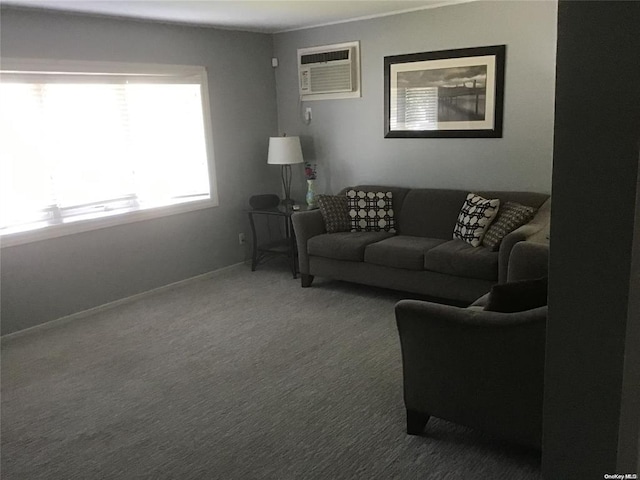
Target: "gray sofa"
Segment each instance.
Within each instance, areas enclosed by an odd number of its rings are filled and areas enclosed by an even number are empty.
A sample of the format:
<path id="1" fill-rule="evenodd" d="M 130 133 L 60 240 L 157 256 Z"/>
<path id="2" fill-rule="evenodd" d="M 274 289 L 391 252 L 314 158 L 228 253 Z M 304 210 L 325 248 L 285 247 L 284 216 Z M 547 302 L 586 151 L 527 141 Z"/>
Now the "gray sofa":
<path id="1" fill-rule="evenodd" d="M 393 206 L 397 232 L 349 232 L 327 233 L 321 211 L 315 210 L 295 213 L 292 217 L 297 245 L 302 286 L 307 288 L 316 276 L 411 292 L 468 305 L 489 290 L 493 284 L 506 281 L 510 251 L 516 243 L 522 241 L 545 241 L 548 233 L 551 200 L 548 194 L 531 192 L 493 191 L 473 191 L 486 198 L 497 198 L 504 202 L 511 201 L 537 208 L 537 213 L 532 220 L 506 236 L 501 243 L 499 251 L 493 252 L 482 246 L 474 247 L 461 240 L 452 240 L 452 234 L 457 217 L 469 190 L 415 189 L 374 185 L 361 185 L 344 189 L 338 194 L 343 194 L 350 188 L 367 191 L 389 191 L 393 193 Z"/>

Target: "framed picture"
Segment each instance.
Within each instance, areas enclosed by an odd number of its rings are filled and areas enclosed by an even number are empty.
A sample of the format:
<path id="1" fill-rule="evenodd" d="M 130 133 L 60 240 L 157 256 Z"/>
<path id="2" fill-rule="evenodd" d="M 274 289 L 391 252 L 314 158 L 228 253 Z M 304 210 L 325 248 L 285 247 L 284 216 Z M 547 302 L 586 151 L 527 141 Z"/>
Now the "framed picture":
<path id="1" fill-rule="evenodd" d="M 384 57 L 385 107 L 385 138 L 444 138 L 502 137 L 505 54 L 506 45 L 491 46 L 391 56 Z"/>

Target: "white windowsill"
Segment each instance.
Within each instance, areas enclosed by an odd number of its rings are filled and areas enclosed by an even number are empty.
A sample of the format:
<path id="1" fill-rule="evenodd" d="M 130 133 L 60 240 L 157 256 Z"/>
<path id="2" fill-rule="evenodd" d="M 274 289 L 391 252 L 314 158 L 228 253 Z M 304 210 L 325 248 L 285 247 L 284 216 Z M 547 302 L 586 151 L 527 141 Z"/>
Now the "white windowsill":
<path id="1" fill-rule="evenodd" d="M 183 213 L 216 207 L 218 206 L 217 199 L 209 199 L 172 205 L 108 216 L 72 222 L 64 224 L 47 226 L 31 230 L 7 234 L 0 236 L 0 248 L 15 246 L 85 232 L 127 224 Z"/>

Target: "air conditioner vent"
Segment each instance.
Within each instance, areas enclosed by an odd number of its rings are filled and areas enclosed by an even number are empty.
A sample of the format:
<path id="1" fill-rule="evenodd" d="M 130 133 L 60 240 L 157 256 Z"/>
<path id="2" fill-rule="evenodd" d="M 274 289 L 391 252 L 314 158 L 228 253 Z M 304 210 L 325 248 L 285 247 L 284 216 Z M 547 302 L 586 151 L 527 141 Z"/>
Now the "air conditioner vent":
<path id="1" fill-rule="evenodd" d="M 330 69 L 324 68 L 315 68 L 311 70 L 311 92 L 326 92 L 351 91 L 351 67 L 348 65 L 339 65 Z"/>
<path id="2" fill-rule="evenodd" d="M 349 49 L 344 50 L 334 51 L 322 53 L 303 55 L 301 57 L 301 64 L 322 63 L 337 60 L 349 60 Z"/>

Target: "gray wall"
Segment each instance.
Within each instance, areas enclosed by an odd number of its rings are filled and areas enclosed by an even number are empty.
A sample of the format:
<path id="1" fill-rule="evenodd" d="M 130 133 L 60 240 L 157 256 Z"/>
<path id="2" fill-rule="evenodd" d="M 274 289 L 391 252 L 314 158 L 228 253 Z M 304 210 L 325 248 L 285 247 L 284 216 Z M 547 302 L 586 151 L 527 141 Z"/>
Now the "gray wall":
<path id="1" fill-rule="evenodd" d="M 304 157 L 318 163 L 318 191 L 332 193 L 349 184 L 368 183 L 449 188 L 524 190 L 551 192 L 551 181 L 557 3 L 553 2 L 479 2 L 456 5 L 393 16 L 279 34 L 275 36 L 274 46 L 280 65 L 276 71 L 279 131 L 302 136 Z M 505 94 L 504 137 L 500 139 L 383 139 L 383 56 L 491 45 L 507 44 Z M 296 48 L 351 41 L 360 40 L 362 75 L 362 98 L 303 102 L 302 107 L 312 107 L 313 119 L 308 127 L 301 120 L 301 108 L 298 100 Z M 295 183 L 298 198 L 305 183 L 299 169 Z"/>
<path id="2" fill-rule="evenodd" d="M 640 181 L 640 90 L 636 87 L 640 75 L 638 26 L 640 22 L 640 2 L 578 2 L 560 1 L 558 22 L 557 84 L 551 229 L 549 315 L 547 328 L 542 468 L 544 479 L 601 479 L 606 474 L 637 473 L 640 418 L 640 243 Z"/>
<path id="3" fill-rule="evenodd" d="M 19 10 L 2 8 L 0 50 L 2 57 L 48 58 L 53 59 L 204 65 L 208 70 L 215 156 L 219 196 L 219 207 L 1 249 L 1 327 L 4 334 L 245 260 L 245 248 L 238 245 L 237 232 L 250 232 L 244 211 L 251 193 L 279 191 L 279 171 L 266 165 L 268 137 L 277 134 L 277 121 L 274 74 L 271 65 L 273 45 L 269 35 Z"/>

